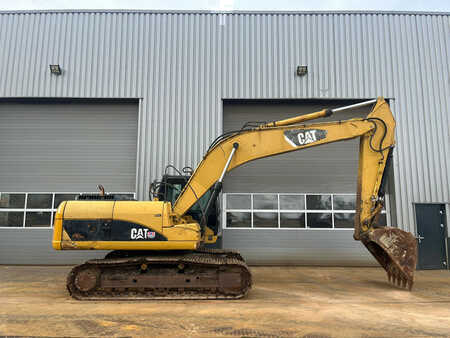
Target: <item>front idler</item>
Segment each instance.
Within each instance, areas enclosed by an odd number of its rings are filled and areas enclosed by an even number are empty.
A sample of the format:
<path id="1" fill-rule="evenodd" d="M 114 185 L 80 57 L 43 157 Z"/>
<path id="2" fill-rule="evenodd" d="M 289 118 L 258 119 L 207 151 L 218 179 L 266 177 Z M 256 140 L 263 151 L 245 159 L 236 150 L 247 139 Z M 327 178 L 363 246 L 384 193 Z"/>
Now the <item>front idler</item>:
<path id="1" fill-rule="evenodd" d="M 388 227 L 384 227 L 371 230 L 361 236 L 361 240 L 366 247 L 386 271 L 388 276 L 388 280 L 395 285 L 411 290 L 414 282 L 414 273 L 417 261 L 417 243 L 415 237 L 410 233 L 396 228 Z"/>

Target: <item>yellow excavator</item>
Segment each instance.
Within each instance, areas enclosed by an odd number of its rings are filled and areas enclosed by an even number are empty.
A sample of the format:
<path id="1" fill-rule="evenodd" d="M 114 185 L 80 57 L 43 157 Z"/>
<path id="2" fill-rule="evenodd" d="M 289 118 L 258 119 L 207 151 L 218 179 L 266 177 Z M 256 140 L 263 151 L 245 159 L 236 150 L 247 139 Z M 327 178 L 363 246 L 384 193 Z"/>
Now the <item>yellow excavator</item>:
<path id="1" fill-rule="evenodd" d="M 242 256 L 236 251 L 206 248 L 207 244 L 216 242 L 219 229 L 214 213 L 224 177 L 227 172 L 249 161 L 348 139 L 360 138 L 354 239 L 362 242 L 386 271 L 389 280 L 404 288 L 412 289 L 417 258 L 416 238 L 411 234 L 394 227 L 376 227 L 376 220 L 383 206 L 387 170 L 394 145 L 395 121 L 387 102 L 380 98 L 340 108 L 324 110 L 284 120 L 250 126 L 223 134 L 213 142 L 195 171 L 173 176 L 165 175 L 163 180 L 153 186 L 154 197 L 152 201 L 121 200 L 105 193 L 80 195 L 77 200 L 61 202 L 54 218 L 53 248 L 57 250 L 114 250 L 101 259 L 93 259 L 73 268 L 67 278 L 67 288 L 72 297 L 81 300 L 197 299 L 233 299 L 245 296 L 251 288 L 252 276 Z M 372 111 L 365 117 L 333 122 L 306 124 L 304 122 L 365 105 L 373 105 Z"/>

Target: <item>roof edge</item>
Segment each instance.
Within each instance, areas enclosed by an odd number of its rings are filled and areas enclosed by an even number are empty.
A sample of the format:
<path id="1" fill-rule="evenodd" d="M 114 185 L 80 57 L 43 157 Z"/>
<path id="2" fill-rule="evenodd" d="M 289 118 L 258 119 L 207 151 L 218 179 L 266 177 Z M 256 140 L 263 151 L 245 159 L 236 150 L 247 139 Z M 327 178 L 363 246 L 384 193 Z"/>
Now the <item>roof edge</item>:
<path id="1" fill-rule="evenodd" d="M 46 9 L 44 10 L 0 10 L 0 15 L 5 14 L 49 14 L 72 13 L 108 13 L 129 14 L 133 13 L 144 14 L 217 14 L 238 15 L 242 14 L 281 15 L 330 15 L 341 14 L 355 15 L 360 14 L 379 15 L 429 15 L 450 16 L 450 12 L 416 11 L 402 11 L 366 10 L 344 10 L 330 11 L 326 10 L 322 11 L 290 11 L 286 10 L 282 11 L 255 11 L 239 10 L 233 11 L 203 10 L 148 10 L 126 9 Z"/>

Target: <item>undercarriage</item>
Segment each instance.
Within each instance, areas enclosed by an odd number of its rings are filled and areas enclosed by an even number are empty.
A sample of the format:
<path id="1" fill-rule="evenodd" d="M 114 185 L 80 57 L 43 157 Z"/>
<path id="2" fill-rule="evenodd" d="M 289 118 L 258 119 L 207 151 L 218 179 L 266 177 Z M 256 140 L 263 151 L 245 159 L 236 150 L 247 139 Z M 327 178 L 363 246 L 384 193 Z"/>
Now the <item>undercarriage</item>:
<path id="1" fill-rule="evenodd" d="M 163 299 L 236 299 L 244 297 L 251 287 L 251 273 L 242 258 L 238 253 L 231 251 L 207 249 L 183 253 L 159 252 L 150 252 L 114 251 L 110 253 L 103 259 L 94 259 L 73 268 L 67 279 L 67 287 L 72 297 L 79 300 L 140 300 Z"/>

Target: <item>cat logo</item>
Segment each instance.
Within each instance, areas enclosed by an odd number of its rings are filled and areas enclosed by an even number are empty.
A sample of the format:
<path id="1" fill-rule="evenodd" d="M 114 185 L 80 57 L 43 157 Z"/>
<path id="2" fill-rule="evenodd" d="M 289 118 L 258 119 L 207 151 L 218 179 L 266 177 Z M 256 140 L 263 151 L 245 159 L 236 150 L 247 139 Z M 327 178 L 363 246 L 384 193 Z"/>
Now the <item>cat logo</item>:
<path id="1" fill-rule="evenodd" d="M 313 129 L 294 129 L 292 130 L 285 130 L 284 134 L 286 141 L 294 147 L 303 146 L 315 142 L 325 138 L 327 134 L 327 130 Z"/>
<path id="2" fill-rule="evenodd" d="M 140 229 L 134 228 L 132 228 L 131 231 L 130 238 L 133 240 L 140 240 L 153 239 L 156 237 L 156 233 L 153 231 L 149 231 L 149 229 L 145 229 L 139 228 Z"/>

